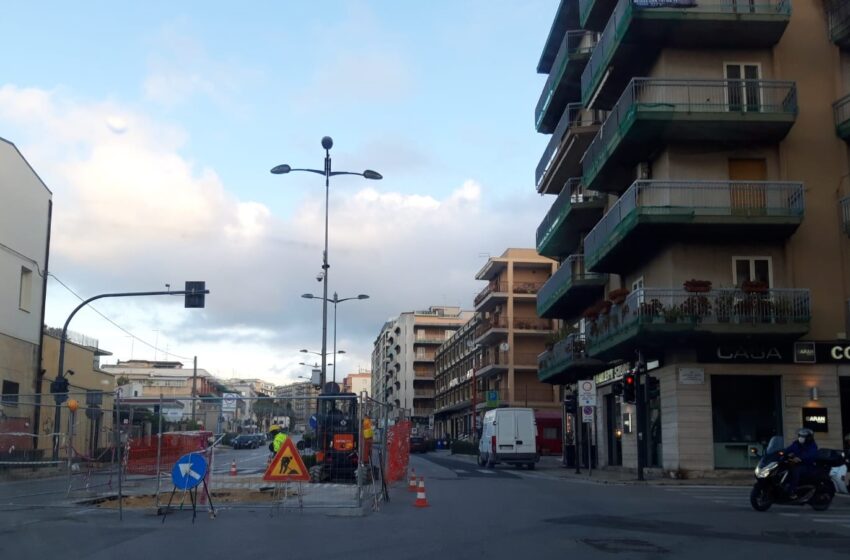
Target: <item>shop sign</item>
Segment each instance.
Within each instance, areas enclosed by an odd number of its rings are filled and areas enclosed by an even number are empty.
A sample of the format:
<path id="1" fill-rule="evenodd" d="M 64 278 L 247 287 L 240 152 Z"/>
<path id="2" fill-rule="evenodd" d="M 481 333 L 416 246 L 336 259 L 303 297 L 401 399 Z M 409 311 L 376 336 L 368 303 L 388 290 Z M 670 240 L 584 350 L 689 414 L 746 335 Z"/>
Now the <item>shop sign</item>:
<path id="1" fill-rule="evenodd" d="M 810 363 L 808 364 L 816 363 L 816 344 L 813 342 L 796 342 L 794 345 L 794 362 L 797 363 Z"/>
<path id="2" fill-rule="evenodd" d="M 631 365 L 628 363 L 624 363 L 611 368 L 610 368 L 594 376 L 595 385 L 599 386 L 604 385 L 614 381 L 622 379 L 625 374 L 631 369 Z"/>
<path id="3" fill-rule="evenodd" d="M 770 345 L 730 344 L 723 344 L 715 346 L 699 348 L 697 355 L 698 361 L 708 363 L 792 363 L 793 354 L 791 345 L 785 344 Z"/>
<path id="4" fill-rule="evenodd" d="M 828 432 L 828 412 L 827 408 L 802 408 L 803 420 L 802 424 L 804 428 L 808 428 L 815 432 Z"/>
<path id="5" fill-rule="evenodd" d="M 795 343 L 795 360 L 799 363 L 841 363 L 850 364 L 850 344 L 844 341 L 824 342 L 807 341 Z M 803 357 L 809 359 L 806 361 L 797 360 L 798 353 Z"/>

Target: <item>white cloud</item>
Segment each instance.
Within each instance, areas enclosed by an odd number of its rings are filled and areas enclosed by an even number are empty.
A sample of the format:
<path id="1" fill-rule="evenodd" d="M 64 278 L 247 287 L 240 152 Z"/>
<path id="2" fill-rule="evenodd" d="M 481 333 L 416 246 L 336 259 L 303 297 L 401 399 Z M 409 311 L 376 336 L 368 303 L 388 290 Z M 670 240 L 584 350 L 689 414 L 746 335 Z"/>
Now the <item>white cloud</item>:
<path id="1" fill-rule="evenodd" d="M 17 129 L 21 137 L 14 140 L 55 193 L 51 269 L 85 295 L 122 289 L 151 289 L 169 282 L 175 290 L 183 280 L 205 279 L 211 291 L 205 310 L 185 310 L 167 298 L 148 301 L 114 300 L 97 306 L 125 327 L 152 342 L 154 330 L 174 353 L 200 356 L 204 368 L 226 375 L 265 376 L 278 383 L 301 373 L 299 348 L 320 348 L 321 304 L 298 297 L 306 291 L 321 292 L 314 275 L 320 270 L 324 223 L 324 195 L 313 190 L 284 221 L 259 201 L 241 200 L 236 185 L 225 186 L 214 170 L 187 160 L 180 152 L 188 137 L 181 129 L 114 103 L 77 102 L 64 93 L 7 86 L 0 88 L 0 127 Z M 387 316 L 433 304 L 469 304 L 479 287 L 473 277 L 484 261 L 476 258 L 483 250 L 496 253 L 509 246 L 530 246 L 534 228 L 547 207 L 531 195 L 497 206 L 487 202 L 484 188 L 471 178 L 442 199 L 426 194 L 404 194 L 367 185 L 357 191 L 355 178 L 339 177 L 332 186 L 330 216 L 330 289 L 343 297 L 367 292 L 372 299 L 339 305 L 339 330 L 347 355 L 339 362 L 345 372 L 369 364 L 372 341 Z M 96 337 L 120 359 L 129 359 L 130 339 L 91 312 L 76 318 L 74 328 Z M 51 289 L 47 322 L 59 325 L 75 302 L 60 289 Z M 136 344 L 136 357 L 154 355 Z"/>

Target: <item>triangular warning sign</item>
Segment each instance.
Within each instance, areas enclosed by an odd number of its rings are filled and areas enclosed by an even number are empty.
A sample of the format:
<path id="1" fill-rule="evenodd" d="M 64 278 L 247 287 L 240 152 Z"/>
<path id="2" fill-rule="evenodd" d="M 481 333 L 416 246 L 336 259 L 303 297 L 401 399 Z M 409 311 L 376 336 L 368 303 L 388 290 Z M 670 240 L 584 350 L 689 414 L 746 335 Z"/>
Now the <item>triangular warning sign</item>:
<path id="1" fill-rule="evenodd" d="M 309 481 L 310 477 L 307 469 L 291 438 L 287 438 L 268 467 L 263 477 L 263 481 L 278 482 Z"/>

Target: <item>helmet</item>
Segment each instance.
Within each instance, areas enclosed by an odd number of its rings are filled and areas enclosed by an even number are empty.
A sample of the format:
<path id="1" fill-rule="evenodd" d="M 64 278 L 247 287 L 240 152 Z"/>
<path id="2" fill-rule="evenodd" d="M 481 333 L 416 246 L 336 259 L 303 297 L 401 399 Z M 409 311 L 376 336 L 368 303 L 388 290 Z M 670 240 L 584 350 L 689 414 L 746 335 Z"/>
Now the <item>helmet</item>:
<path id="1" fill-rule="evenodd" d="M 811 429 L 805 428 L 801 428 L 797 433 L 798 438 L 802 438 L 805 439 L 805 443 L 810 443 L 814 441 L 814 433 Z"/>
<path id="2" fill-rule="evenodd" d="M 269 432 L 272 433 L 279 432 L 281 429 L 279 425 L 271 425 L 269 429 Z"/>

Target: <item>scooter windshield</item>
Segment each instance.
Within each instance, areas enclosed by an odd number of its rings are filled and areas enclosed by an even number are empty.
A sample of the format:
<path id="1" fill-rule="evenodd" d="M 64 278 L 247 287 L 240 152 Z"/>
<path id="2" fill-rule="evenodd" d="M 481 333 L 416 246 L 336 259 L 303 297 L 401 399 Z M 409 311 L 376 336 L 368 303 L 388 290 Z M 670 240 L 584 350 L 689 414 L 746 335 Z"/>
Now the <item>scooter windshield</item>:
<path id="1" fill-rule="evenodd" d="M 784 441 L 782 436 L 773 436 L 769 442 L 767 447 L 765 451 L 765 456 L 770 456 L 775 454 L 785 449 Z"/>

